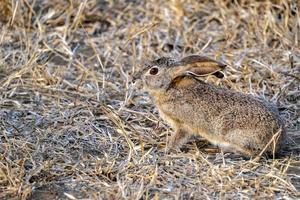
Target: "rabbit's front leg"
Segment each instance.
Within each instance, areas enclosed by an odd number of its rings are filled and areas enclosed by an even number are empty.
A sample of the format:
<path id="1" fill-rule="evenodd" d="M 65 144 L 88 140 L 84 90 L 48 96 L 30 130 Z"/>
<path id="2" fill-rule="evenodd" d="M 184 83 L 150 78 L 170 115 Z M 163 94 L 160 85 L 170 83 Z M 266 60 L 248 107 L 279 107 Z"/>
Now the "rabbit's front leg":
<path id="1" fill-rule="evenodd" d="M 175 130 L 176 131 L 172 133 L 170 138 L 169 139 L 167 146 L 167 151 L 174 150 L 180 150 L 180 147 L 184 144 L 185 144 L 187 140 L 188 140 L 190 135 L 189 136 L 188 132 L 181 128 L 179 128 Z"/>

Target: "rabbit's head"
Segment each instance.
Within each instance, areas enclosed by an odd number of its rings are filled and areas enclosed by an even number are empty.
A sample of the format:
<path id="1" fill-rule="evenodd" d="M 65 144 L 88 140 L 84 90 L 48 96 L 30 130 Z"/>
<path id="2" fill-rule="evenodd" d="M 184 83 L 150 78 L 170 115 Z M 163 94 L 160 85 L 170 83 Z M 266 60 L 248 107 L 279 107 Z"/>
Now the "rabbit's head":
<path id="1" fill-rule="evenodd" d="M 226 65 L 204 56 L 192 55 L 184 58 L 180 60 L 174 60 L 168 57 L 163 57 L 156 60 L 152 61 L 145 65 L 145 67 L 138 72 L 134 78 L 134 80 L 139 79 L 142 81 L 144 89 L 148 91 L 156 91 L 167 90 L 172 84 L 176 80 L 185 76 L 205 76 L 209 74 L 212 74 L 222 79 L 223 75 L 221 71 Z"/>

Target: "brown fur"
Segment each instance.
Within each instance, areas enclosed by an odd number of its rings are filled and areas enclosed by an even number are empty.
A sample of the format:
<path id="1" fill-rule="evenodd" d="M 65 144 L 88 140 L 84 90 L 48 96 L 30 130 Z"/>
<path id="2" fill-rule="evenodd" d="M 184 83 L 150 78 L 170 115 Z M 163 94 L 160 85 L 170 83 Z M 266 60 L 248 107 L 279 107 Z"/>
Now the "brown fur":
<path id="1" fill-rule="evenodd" d="M 284 139 L 285 133 L 283 124 L 276 109 L 267 102 L 246 94 L 230 91 L 204 82 L 195 78 L 195 76 L 201 76 L 214 73 L 219 70 L 223 69 L 225 65 L 206 57 L 200 56 L 194 56 L 191 58 L 187 57 L 179 61 L 170 61 L 166 64 L 163 62 L 154 61 L 147 67 L 158 66 L 161 70 L 156 76 L 150 75 L 145 69 L 142 78 L 145 88 L 153 98 L 161 116 L 175 131 L 169 143 L 170 146 L 179 148 L 191 134 L 198 134 L 205 138 L 212 143 L 220 146 L 226 149 L 241 153 L 247 156 L 254 156 L 259 154 L 262 150 L 266 149 L 266 153 L 276 152 Z M 265 148 L 272 138 L 278 131 L 281 131 L 280 136 L 274 148 L 272 144 Z M 185 72 L 192 72 L 190 76 Z"/>

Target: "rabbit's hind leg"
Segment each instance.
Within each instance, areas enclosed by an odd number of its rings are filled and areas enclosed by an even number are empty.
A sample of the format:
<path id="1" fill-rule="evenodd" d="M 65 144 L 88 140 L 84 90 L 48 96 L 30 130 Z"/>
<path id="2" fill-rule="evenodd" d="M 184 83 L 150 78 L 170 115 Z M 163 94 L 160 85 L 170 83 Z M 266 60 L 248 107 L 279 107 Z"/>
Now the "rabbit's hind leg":
<path id="1" fill-rule="evenodd" d="M 251 151 L 247 148 L 238 144 L 237 144 L 226 142 L 223 141 L 223 142 L 214 143 L 224 152 L 229 153 L 234 153 L 235 155 L 239 155 L 245 157 L 245 158 L 249 158 L 253 155 L 252 151 Z"/>
<path id="2" fill-rule="evenodd" d="M 233 144 L 231 144 L 231 147 L 236 154 L 240 154 L 248 158 L 251 158 L 253 156 L 253 152 L 246 148 L 239 145 Z"/>

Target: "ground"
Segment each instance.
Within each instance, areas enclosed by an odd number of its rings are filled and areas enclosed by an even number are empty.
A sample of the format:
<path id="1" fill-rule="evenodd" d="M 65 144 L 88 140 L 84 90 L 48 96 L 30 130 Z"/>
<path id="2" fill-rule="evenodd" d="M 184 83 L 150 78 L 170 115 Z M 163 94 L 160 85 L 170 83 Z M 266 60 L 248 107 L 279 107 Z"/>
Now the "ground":
<path id="1" fill-rule="evenodd" d="M 0 199 L 187 199 L 296 199 L 300 194 L 300 41 L 299 2 L 290 0 L 264 1 L 236 0 L 195 1 L 173 0 L 168 1 L 156 0 L 122 0 L 116 1 L 80 0 L 34 0 L 19 1 L 1 0 L 0 5 L 0 137 Z M 220 152 L 201 138 L 193 138 L 181 152 L 168 154 L 165 150 L 166 142 L 172 130 L 159 118 L 157 110 L 147 94 L 132 87 L 130 81 L 131 77 L 145 61 L 163 56 L 178 58 L 193 54 L 203 54 L 227 63 L 224 80 L 209 76 L 204 80 L 233 90 L 260 96 L 277 105 L 281 116 L 285 121 L 289 139 L 282 157 L 275 159 L 248 160 L 231 154 Z"/>

